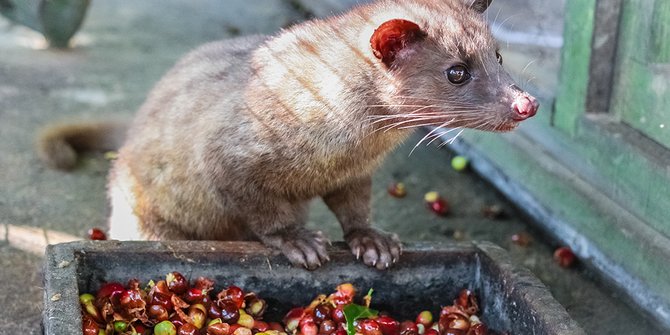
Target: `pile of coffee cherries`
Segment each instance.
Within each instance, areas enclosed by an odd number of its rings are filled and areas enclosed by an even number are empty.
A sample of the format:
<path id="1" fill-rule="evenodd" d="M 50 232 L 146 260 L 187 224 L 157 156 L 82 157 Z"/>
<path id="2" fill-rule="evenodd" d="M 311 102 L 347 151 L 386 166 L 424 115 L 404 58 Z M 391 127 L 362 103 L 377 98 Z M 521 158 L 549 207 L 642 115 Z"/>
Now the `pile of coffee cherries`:
<path id="1" fill-rule="evenodd" d="M 353 303 L 356 291 L 353 285 L 347 283 L 339 285 L 331 295 L 319 295 L 308 306 L 292 308 L 280 322 L 263 321 L 263 315 L 267 306 L 265 301 L 252 292 L 244 292 L 240 287 L 230 286 L 217 292 L 211 279 L 201 277 L 195 280 L 191 286 L 180 272 L 171 272 L 162 280 L 150 283 L 142 289 L 138 280 L 132 278 L 126 286 L 116 282 L 105 283 L 96 294 L 82 294 L 80 298 L 83 322 L 83 334 L 88 335 L 252 335 L 482 335 L 489 334 L 487 328 L 476 315 L 478 308 L 476 298 L 467 290 L 462 290 L 453 305 L 443 307 L 436 321 L 430 311 L 421 311 L 415 319 L 400 322 L 388 315 L 369 309 L 371 294 L 364 298 L 364 306 Z"/>
<path id="2" fill-rule="evenodd" d="M 354 296 L 356 291 L 352 285 L 347 283 L 338 286 L 336 292 L 328 296 L 322 295 L 313 300 L 309 306 L 293 308 L 284 319 L 286 333 L 301 335 L 486 335 L 494 333 L 488 331 L 487 327 L 476 315 L 479 310 L 476 298 L 469 290 L 463 289 L 453 304 L 442 308 L 436 321 L 430 311 L 425 310 L 418 313 L 414 320 L 399 321 L 386 313 L 372 310 L 368 308 L 371 299 L 370 295 L 366 296 L 364 306 L 358 306 L 352 314 L 348 308 L 353 302 Z M 347 332 L 347 323 L 352 323 L 353 331 Z M 366 316 L 357 318 L 356 314 Z"/>
<path id="3" fill-rule="evenodd" d="M 126 286 L 116 282 L 105 283 L 96 294 L 81 294 L 80 299 L 83 315 L 83 334 L 88 335 L 110 335 L 114 334 L 141 335 L 153 334 L 158 335 L 250 335 L 261 332 L 267 332 L 263 335 L 285 335 L 282 326 L 278 323 L 268 323 L 261 320 L 267 303 L 252 292 L 245 292 L 237 286 L 230 286 L 218 292 L 214 290 L 214 281 L 204 277 L 197 278 L 191 285 L 181 273 L 173 272 L 166 275 L 165 279 L 150 283 L 143 289 L 137 279 L 131 279 Z"/>

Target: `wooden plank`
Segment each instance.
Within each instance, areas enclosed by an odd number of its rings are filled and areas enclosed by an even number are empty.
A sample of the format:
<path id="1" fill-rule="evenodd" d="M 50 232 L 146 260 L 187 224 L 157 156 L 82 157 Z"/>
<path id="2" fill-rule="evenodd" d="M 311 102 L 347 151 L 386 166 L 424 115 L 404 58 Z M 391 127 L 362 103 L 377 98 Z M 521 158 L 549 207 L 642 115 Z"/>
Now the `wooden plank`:
<path id="1" fill-rule="evenodd" d="M 654 7 L 652 20 L 651 43 L 651 61 L 655 63 L 670 63 L 670 1 L 662 0 L 664 1 L 656 1 Z"/>
<path id="2" fill-rule="evenodd" d="M 589 69 L 589 77 L 588 90 L 586 102 L 586 112 L 591 113 L 605 113 L 609 111 L 609 106 L 614 75 L 614 63 L 615 59 L 622 0 L 598 0 L 596 6 L 594 30 L 591 46 L 592 51 Z"/>
<path id="3" fill-rule="evenodd" d="M 559 75 L 559 86 L 556 98 L 554 117 L 551 123 L 568 134 L 574 134 L 577 120 L 584 113 L 588 88 L 592 38 L 594 26 L 594 21 L 596 6 L 596 0 L 584 0 L 580 1 L 566 1 L 566 7 L 564 37 L 564 44 L 561 59 L 561 71 Z"/>
<path id="4" fill-rule="evenodd" d="M 82 240 L 82 238 L 64 233 L 56 231 L 41 228 L 26 226 L 20 226 L 8 224 L 3 224 L 4 230 L 4 236 L 9 245 L 20 250 L 39 256 L 43 256 L 46 248 L 50 244 L 55 244 Z"/>
<path id="5" fill-rule="evenodd" d="M 670 33 L 670 6 L 667 0 L 648 1 L 644 0 L 632 0 L 624 2 L 621 24 L 621 34 L 617 56 L 616 73 L 612 98 L 612 110 L 624 122 L 669 149 L 670 149 L 670 93 L 670 63 L 664 62 L 670 54 L 670 40 L 662 40 Z"/>
<path id="6" fill-rule="evenodd" d="M 605 192 L 622 206 L 627 208 L 660 234 L 670 238 L 670 205 L 670 152 L 662 146 L 636 131 L 624 125 L 618 123 L 595 119 L 586 119 L 581 123 L 579 141 L 590 145 L 576 148 L 576 152 L 596 167 L 606 184 L 600 184 L 599 188 Z"/>
<path id="7" fill-rule="evenodd" d="M 588 180 L 584 180 L 559 158 L 553 158 L 547 154 L 546 147 L 519 133 L 502 136 L 479 132 L 462 135 L 470 146 L 465 154 L 472 158 L 473 168 L 499 188 L 509 199 L 513 201 L 542 227 L 551 234 L 574 249 L 581 259 L 597 270 L 649 314 L 667 327 L 670 327 L 670 273 L 667 262 L 670 257 L 670 240 L 650 227 L 635 215 L 627 211 L 591 185 Z"/>

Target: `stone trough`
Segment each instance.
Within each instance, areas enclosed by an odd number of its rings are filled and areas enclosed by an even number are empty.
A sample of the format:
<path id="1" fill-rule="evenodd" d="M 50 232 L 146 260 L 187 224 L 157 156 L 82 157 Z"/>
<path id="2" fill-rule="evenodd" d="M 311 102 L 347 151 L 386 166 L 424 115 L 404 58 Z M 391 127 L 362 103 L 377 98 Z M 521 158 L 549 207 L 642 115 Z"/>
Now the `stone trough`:
<path id="1" fill-rule="evenodd" d="M 561 305 L 555 301 L 545 286 L 527 270 L 511 263 L 505 251 L 498 246 L 485 242 L 438 244 L 408 244 L 400 261 L 389 270 L 381 271 L 369 268 L 355 260 L 344 244 L 335 244 L 330 251 L 331 262 L 314 271 L 291 267 L 283 256 L 256 243 L 244 242 L 210 242 L 198 241 L 146 242 L 82 241 L 48 246 L 46 253 L 45 274 L 45 307 L 43 317 L 44 334 L 51 335 L 81 334 L 81 311 L 78 300 L 79 293 L 93 293 L 106 281 L 126 282 L 131 278 L 138 278 L 142 283 L 163 278 L 167 272 L 178 271 L 191 280 L 199 276 L 211 277 L 217 282 L 217 290 L 232 284 L 256 293 L 267 300 L 269 307 L 265 320 L 278 320 L 292 307 L 308 304 L 318 293 L 331 293 L 339 283 L 351 282 L 359 289 L 361 297 L 369 288 L 375 289 L 371 307 L 387 311 L 398 318 L 412 318 L 419 312 L 426 309 L 437 312 L 441 306 L 451 305 L 461 288 L 470 288 L 479 299 L 482 320 L 492 329 L 500 333 L 519 334 L 550 334 L 573 335 L 585 333 L 569 316 Z"/>

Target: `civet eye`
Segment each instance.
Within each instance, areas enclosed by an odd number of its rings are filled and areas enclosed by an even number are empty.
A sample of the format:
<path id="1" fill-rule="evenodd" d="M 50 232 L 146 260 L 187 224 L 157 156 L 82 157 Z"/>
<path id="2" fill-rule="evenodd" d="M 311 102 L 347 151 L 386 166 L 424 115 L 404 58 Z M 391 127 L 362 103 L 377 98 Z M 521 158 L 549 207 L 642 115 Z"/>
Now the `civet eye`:
<path id="1" fill-rule="evenodd" d="M 469 80 L 471 76 L 466 66 L 462 65 L 455 65 L 446 70 L 445 74 L 447 78 L 452 84 L 459 85 L 464 83 Z"/>
<path id="2" fill-rule="evenodd" d="M 496 50 L 496 58 L 499 64 L 501 65 L 503 64 L 503 60 L 502 55 L 498 52 Z"/>

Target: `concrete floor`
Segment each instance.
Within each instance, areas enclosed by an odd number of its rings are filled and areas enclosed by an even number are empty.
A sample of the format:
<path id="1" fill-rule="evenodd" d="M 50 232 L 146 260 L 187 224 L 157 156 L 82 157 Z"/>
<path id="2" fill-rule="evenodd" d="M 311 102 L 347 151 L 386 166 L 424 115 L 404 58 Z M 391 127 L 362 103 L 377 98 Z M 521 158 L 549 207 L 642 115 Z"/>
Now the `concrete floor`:
<path id="1" fill-rule="evenodd" d="M 197 7 L 180 0 L 106 0 L 93 2 L 88 18 L 71 51 L 43 50 L 39 35 L 0 19 L 0 183 L 0 224 L 39 228 L 83 237 L 89 227 L 103 227 L 108 210 L 105 197 L 105 177 L 109 163 L 100 155 L 86 156 L 77 171 L 64 173 L 46 169 L 39 163 L 32 147 L 36 130 L 43 125 L 59 121 L 129 117 L 142 102 L 148 90 L 179 56 L 201 43 L 238 34 L 269 33 L 301 19 L 305 15 L 287 0 L 200 0 Z M 659 334 L 663 333 L 619 298 L 586 269 L 579 265 L 571 269 L 560 268 L 550 259 L 555 244 L 543 236 L 489 185 L 470 172 L 458 173 L 449 168 L 450 151 L 436 146 L 422 147 L 408 154 L 421 135 L 417 134 L 392 154 L 375 177 L 373 198 L 374 220 L 378 227 L 398 233 L 404 240 L 439 241 L 458 239 L 489 240 L 507 249 L 515 260 L 529 268 L 547 285 L 558 300 L 589 334 Z M 0 334 L 39 334 L 42 302 L 40 253 L 0 231 L 0 293 Z M 334 218 L 320 201 L 315 202 L 310 221 L 334 239 L 341 239 L 341 234 Z M 452 205 L 452 214 L 445 218 L 438 218 L 424 208 L 423 193 L 431 190 L 440 191 Z M 386 186 L 394 180 L 407 184 L 408 196 L 400 200 L 387 195 Z M 502 206 L 508 217 L 503 220 L 486 219 L 481 213 L 482 208 L 493 204 Z M 511 243 L 510 235 L 523 231 L 529 233 L 534 241 L 527 248 Z M 549 71 L 542 66 L 535 71 Z"/>

